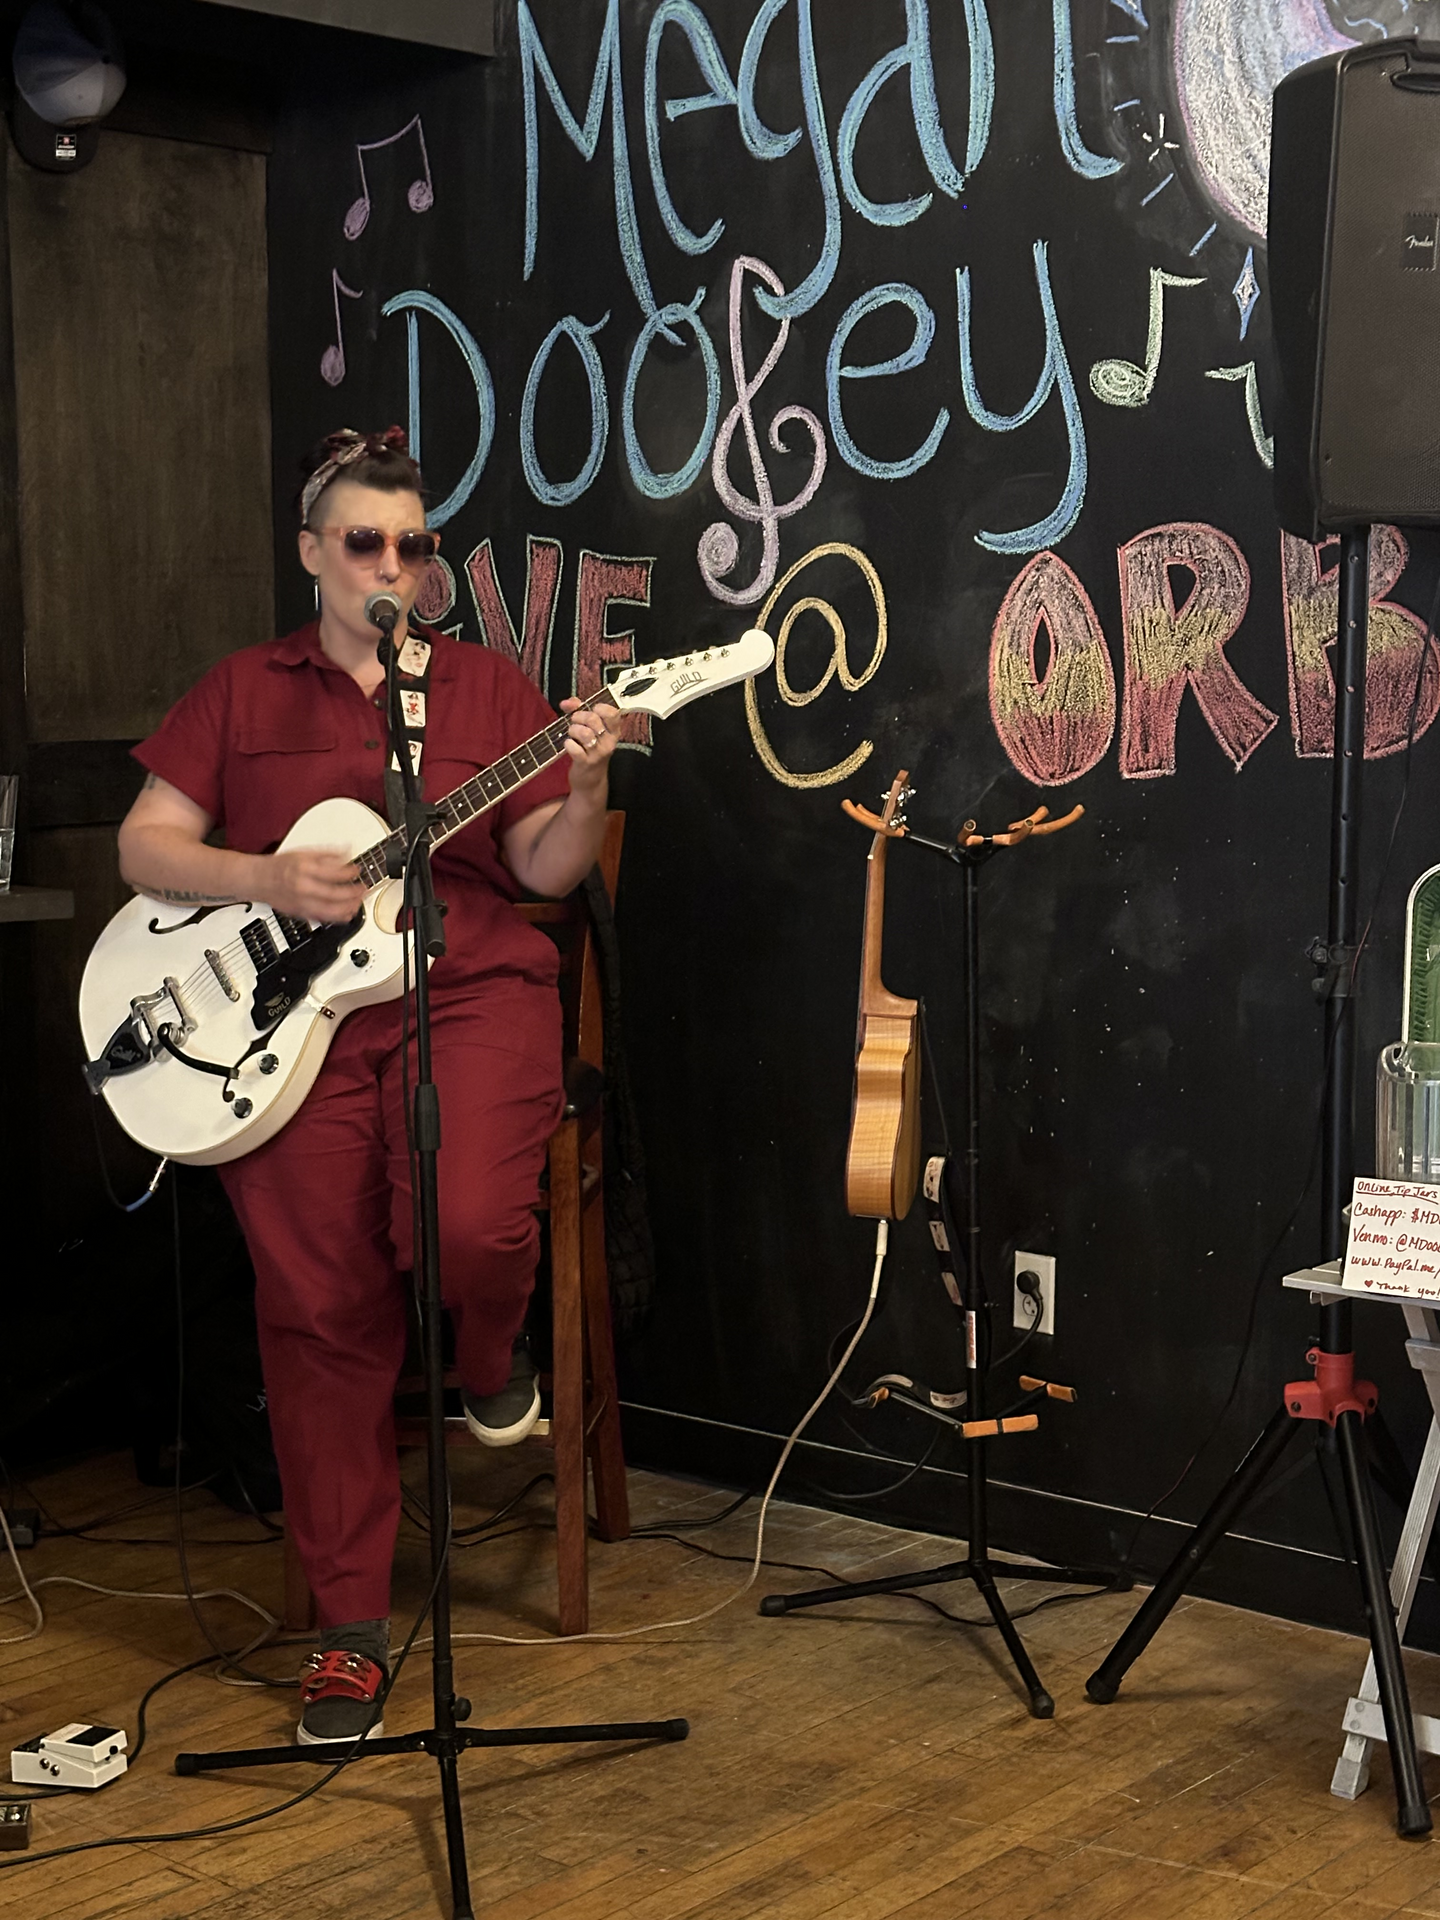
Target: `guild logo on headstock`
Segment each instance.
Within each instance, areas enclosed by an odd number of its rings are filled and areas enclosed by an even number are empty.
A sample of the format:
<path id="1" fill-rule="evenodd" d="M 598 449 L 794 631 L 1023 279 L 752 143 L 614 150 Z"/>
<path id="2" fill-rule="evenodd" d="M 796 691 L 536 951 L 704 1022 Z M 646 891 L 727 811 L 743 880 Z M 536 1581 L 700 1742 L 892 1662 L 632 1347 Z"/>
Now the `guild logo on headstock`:
<path id="1" fill-rule="evenodd" d="M 1440 214 L 1432 212 L 1408 213 L 1405 217 L 1402 244 L 1402 266 L 1408 271 L 1434 271 L 1440 246 Z"/>
<path id="2" fill-rule="evenodd" d="M 697 672 L 679 674 L 671 683 L 671 695 L 676 695 L 692 687 L 697 687 L 703 685 L 703 675 Z"/>

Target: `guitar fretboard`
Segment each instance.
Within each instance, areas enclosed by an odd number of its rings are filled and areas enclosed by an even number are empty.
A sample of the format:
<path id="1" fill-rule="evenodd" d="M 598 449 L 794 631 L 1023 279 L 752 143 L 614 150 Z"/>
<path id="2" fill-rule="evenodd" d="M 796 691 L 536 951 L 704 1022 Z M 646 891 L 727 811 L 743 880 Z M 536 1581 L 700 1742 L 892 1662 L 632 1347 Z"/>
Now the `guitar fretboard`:
<path id="1" fill-rule="evenodd" d="M 564 715 L 436 803 L 437 818 L 426 831 L 432 850 L 541 772 L 562 755 L 571 721 Z M 376 886 L 389 876 L 388 851 L 403 852 L 405 835 L 398 829 L 357 857 L 356 864 L 367 886 Z"/>

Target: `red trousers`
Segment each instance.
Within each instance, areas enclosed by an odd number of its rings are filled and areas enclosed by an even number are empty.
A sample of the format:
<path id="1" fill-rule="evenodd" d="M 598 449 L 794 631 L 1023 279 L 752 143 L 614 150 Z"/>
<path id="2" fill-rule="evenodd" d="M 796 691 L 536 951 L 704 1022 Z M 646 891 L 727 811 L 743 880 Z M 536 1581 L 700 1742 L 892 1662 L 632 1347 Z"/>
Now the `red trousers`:
<path id="1" fill-rule="evenodd" d="M 323 1069 L 301 1110 L 270 1143 L 219 1170 L 248 1242 L 257 1277 L 256 1306 L 269 1416 L 291 1530 L 325 1626 L 386 1616 L 400 1498 L 391 1401 L 405 1353 L 413 1207 L 406 1149 L 397 1002 L 357 1011 L 340 1025 Z M 432 1053 L 443 1128 L 438 1170 L 442 1286 L 455 1327 L 457 1371 L 468 1390 L 485 1395 L 504 1385 L 534 1279 L 538 1234 L 533 1210 L 547 1142 L 562 1109 L 560 1011 L 556 993 L 510 978 L 435 998 Z"/>

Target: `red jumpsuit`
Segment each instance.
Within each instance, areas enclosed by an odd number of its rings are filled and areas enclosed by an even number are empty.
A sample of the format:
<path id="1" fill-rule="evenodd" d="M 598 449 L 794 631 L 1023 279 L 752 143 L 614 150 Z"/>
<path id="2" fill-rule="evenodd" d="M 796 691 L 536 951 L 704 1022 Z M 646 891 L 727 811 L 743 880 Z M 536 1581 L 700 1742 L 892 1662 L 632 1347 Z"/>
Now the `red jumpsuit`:
<path id="1" fill-rule="evenodd" d="M 400 1497 L 391 1400 L 404 1354 L 412 1217 L 399 1054 L 401 1002 L 358 1010 L 340 1024 L 323 1069 L 301 1110 L 270 1143 L 219 1169 L 255 1263 L 257 1315 L 269 1413 L 290 1526 L 326 1626 L 386 1616 Z M 433 859 L 437 895 L 447 903 L 447 954 L 431 968 L 435 1073 L 443 1120 L 438 1172 L 443 1292 L 455 1324 L 457 1369 L 466 1388 L 483 1396 L 503 1386 L 535 1274 L 537 1177 L 562 1104 L 557 957 L 551 942 L 512 911 L 517 888 L 500 855 L 500 838 L 516 820 L 568 792 L 568 762 L 560 761 L 446 843 Z M 227 656 L 177 704 L 135 757 L 213 816 L 232 850 L 270 853 L 305 809 L 329 797 L 355 797 L 381 812 L 388 745 L 382 690 L 373 700 L 322 652 L 315 622 L 292 635 Z M 426 798 L 436 800 L 551 722 L 554 713 L 517 666 L 485 648 L 424 630 L 433 643 L 422 776 Z"/>

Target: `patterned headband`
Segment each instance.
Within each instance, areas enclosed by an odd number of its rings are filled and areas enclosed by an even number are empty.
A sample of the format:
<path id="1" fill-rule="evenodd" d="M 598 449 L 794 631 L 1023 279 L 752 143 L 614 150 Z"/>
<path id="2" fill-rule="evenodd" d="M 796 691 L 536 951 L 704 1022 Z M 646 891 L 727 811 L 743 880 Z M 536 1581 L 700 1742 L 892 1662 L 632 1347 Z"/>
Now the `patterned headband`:
<path id="1" fill-rule="evenodd" d="M 408 457 L 408 442 L 405 432 L 396 424 L 381 433 L 360 434 L 349 427 L 330 434 L 323 443 L 328 455 L 304 485 L 300 501 L 302 526 L 308 527 L 312 510 L 322 492 L 341 471 L 365 457 L 393 453 Z"/>

